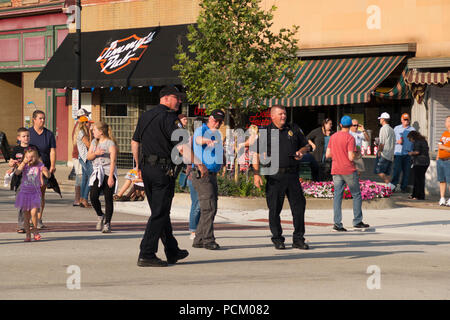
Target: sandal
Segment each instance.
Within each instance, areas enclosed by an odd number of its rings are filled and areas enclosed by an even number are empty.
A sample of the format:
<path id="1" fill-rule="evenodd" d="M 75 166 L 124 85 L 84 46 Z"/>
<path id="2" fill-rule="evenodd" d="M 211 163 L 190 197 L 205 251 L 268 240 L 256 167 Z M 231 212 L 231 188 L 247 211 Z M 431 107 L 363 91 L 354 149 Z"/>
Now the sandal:
<path id="1" fill-rule="evenodd" d="M 25 229 L 22 228 L 20 229 L 15 230 L 18 232 L 16 233 L 21 233 L 21 234 L 25 233 Z"/>
<path id="2" fill-rule="evenodd" d="M 86 204 L 80 203 L 80 205 L 79 206 L 83 208 L 92 208 L 92 205 L 88 203 Z"/>
<path id="3" fill-rule="evenodd" d="M 31 237 L 27 237 L 24 241 L 25 242 L 31 242 Z"/>
<path id="4" fill-rule="evenodd" d="M 116 195 L 113 196 L 113 201 L 122 201 L 122 196 L 120 196 L 116 194 Z"/>
<path id="5" fill-rule="evenodd" d="M 41 240 L 41 235 L 38 233 L 34 235 L 34 240 L 37 241 Z"/>

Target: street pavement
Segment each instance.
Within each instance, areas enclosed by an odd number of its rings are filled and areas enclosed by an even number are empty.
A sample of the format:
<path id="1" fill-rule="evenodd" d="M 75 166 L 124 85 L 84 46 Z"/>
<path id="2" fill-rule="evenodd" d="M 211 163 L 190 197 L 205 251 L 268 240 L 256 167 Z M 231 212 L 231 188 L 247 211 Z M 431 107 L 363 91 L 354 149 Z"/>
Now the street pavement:
<path id="1" fill-rule="evenodd" d="M 329 299 L 450 299 L 450 285 L 448 273 L 450 262 L 450 208 L 438 207 L 436 198 L 423 202 L 408 201 L 405 194 L 395 194 L 384 206 L 365 204 L 364 221 L 372 226 L 367 232 L 355 231 L 340 233 L 332 231 L 332 200 L 327 205 L 309 199 L 306 214 L 306 238 L 310 246 L 308 251 L 292 249 L 292 219 L 289 210 L 283 210 L 281 217 L 287 246 L 286 250 L 276 250 L 271 243 L 264 200 L 251 199 L 220 198 L 214 233 L 222 250 L 215 251 L 193 248 L 188 229 L 189 199 L 188 194 L 177 194 L 174 199 L 171 216 L 174 232 L 180 247 L 189 250 L 190 256 L 166 268 L 140 268 L 136 266 L 140 243 L 150 211 L 147 202 L 116 202 L 112 225 L 113 233 L 103 234 L 95 230 L 96 217 L 93 209 L 73 207 L 73 181 L 67 181 L 68 170 L 59 165 L 56 175 L 63 189 L 63 198 L 49 190 L 43 219 L 47 227 L 42 232 L 43 240 L 24 244 L 24 235 L 15 233 L 17 213 L 14 207 L 14 193 L 4 188 L 0 190 L 0 299 L 68 299 L 73 300 L 84 299 L 107 300 L 125 299 L 200 300 L 266 300 Z M 351 227 L 352 209 L 343 209 L 344 227 Z M 161 245 L 157 256 L 165 260 Z"/>

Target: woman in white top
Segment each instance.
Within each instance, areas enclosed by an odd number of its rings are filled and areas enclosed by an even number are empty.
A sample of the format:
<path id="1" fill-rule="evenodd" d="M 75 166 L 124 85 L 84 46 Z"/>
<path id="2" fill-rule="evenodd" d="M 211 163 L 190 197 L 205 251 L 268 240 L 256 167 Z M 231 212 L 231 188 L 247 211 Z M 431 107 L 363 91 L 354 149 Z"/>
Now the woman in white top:
<path id="1" fill-rule="evenodd" d="M 87 159 L 92 161 L 93 169 L 89 182 L 90 188 L 90 196 L 91 202 L 98 216 L 97 230 L 102 230 L 103 234 L 111 232 L 111 220 L 113 212 L 113 196 L 116 190 L 117 173 L 116 164 L 118 151 L 117 146 L 111 133 L 109 127 L 106 123 L 100 121 L 94 124 L 93 129 L 94 140 L 92 142 L 88 152 Z M 99 197 L 102 190 L 105 198 L 105 214 L 103 214 Z"/>
<path id="2" fill-rule="evenodd" d="M 87 159 L 88 151 L 89 150 L 92 138 L 90 127 L 91 125 L 87 116 L 81 116 L 78 120 L 78 133 L 76 137 L 77 146 L 78 152 L 78 159 L 80 164 L 82 168 L 82 179 L 80 187 L 80 206 L 87 208 L 91 207 L 88 202 L 89 190 L 90 192 L 89 181 L 90 176 L 92 173 L 92 163 Z"/>

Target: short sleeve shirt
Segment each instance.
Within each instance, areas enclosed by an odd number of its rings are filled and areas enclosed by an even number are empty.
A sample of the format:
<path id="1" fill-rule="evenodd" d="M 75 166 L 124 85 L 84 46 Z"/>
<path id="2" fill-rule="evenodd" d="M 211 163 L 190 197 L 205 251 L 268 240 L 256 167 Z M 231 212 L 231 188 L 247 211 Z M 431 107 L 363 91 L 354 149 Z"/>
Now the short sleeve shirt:
<path id="1" fill-rule="evenodd" d="M 182 128 L 182 126 L 178 119 L 177 114 L 164 105 L 160 104 L 158 106 L 142 114 L 139 119 L 132 140 L 140 143 L 142 147 L 142 152 L 144 156 L 156 155 L 160 157 L 168 159 L 171 158 L 171 154 L 173 147 L 180 141 L 173 141 L 171 140 L 173 132 L 177 129 Z"/>
<path id="2" fill-rule="evenodd" d="M 100 156 L 96 156 L 96 158 L 92 162 L 94 166 L 102 166 L 105 173 L 105 174 L 109 174 L 111 162 L 110 155 L 110 151 L 109 151 L 111 147 L 115 146 L 115 143 L 111 140 L 108 139 L 104 141 L 97 144 L 97 140 L 95 139 L 91 142 L 94 147 L 94 151 L 98 148 L 103 150 L 104 154 Z"/>
<path id="3" fill-rule="evenodd" d="M 85 135 L 83 131 L 81 130 L 80 130 L 77 136 L 77 147 L 80 159 L 81 158 L 85 163 L 87 159 L 88 149 L 82 140 Z"/>
<path id="4" fill-rule="evenodd" d="M 56 142 L 54 134 L 45 127 L 40 135 L 35 131 L 33 127 L 29 128 L 30 138 L 30 143 L 37 147 L 44 165 L 49 169 L 51 164 L 50 157 L 50 151 L 52 148 L 56 148 Z"/>
<path id="5" fill-rule="evenodd" d="M 273 152 L 278 148 L 279 156 L 279 168 L 292 168 L 297 166 L 299 162 L 294 159 L 295 153 L 300 149 L 308 144 L 303 132 L 299 126 L 295 124 L 286 124 L 283 128 L 279 129 L 273 123 L 268 126 L 264 127 L 260 131 L 265 129 L 267 133 L 267 156 L 271 157 Z M 275 147 L 272 145 L 271 130 L 278 130 L 279 134 L 279 138 L 278 142 Z M 258 151 L 260 154 L 263 150 L 261 148 L 261 144 L 263 142 L 260 135 L 258 147 Z"/>
<path id="6" fill-rule="evenodd" d="M 379 136 L 380 140 L 380 144 L 384 145 L 383 149 L 381 153 L 381 156 L 387 160 L 392 161 L 393 161 L 394 157 L 395 139 L 395 135 L 394 131 L 390 126 L 389 124 L 385 124 L 380 130 Z"/>
<path id="7" fill-rule="evenodd" d="M 206 167 L 210 172 L 217 172 L 220 170 L 223 163 L 223 147 L 222 138 L 220 132 L 217 130 L 214 131 L 210 130 L 206 124 L 202 124 L 202 126 L 196 129 L 193 136 L 193 147 L 196 158 L 200 160 Z M 206 145 L 199 145 L 195 142 L 198 137 L 202 137 L 206 139 L 210 139 L 217 142 L 214 147 L 210 147 Z"/>
<path id="8" fill-rule="evenodd" d="M 351 135 L 355 138 L 356 146 L 361 147 L 362 147 L 362 141 L 364 141 L 365 140 L 364 133 L 359 131 L 355 132 L 351 131 L 349 131 L 350 135 Z"/>
<path id="9" fill-rule="evenodd" d="M 356 171 L 356 168 L 353 161 L 350 161 L 348 157 L 348 152 L 356 152 L 356 143 L 354 137 L 347 132 L 339 131 L 331 136 L 328 146 L 331 152 L 332 160 L 332 166 L 331 175 L 349 175 Z"/>
<path id="10" fill-rule="evenodd" d="M 450 147 L 450 133 L 449 131 L 445 131 L 442 135 L 440 141 L 444 146 L 449 147 Z M 446 159 L 450 158 L 450 152 L 446 150 L 439 149 L 438 152 L 438 158 L 441 159 Z"/>
<path id="11" fill-rule="evenodd" d="M 25 149 L 30 148 L 37 148 L 36 146 L 29 144 L 29 146 L 27 147 L 23 147 L 20 145 L 16 145 L 13 149 L 12 155 L 12 159 L 17 160 L 20 162 L 18 163 L 22 162 L 23 157 L 25 153 Z M 40 157 L 40 154 L 38 150 L 38 154 Z"/>
<path id="12" fill-rule="evenodd" d="M 406 155 L 411 151 L 412 151 L 413 146 L 411 141 L 407 138 L 407 136 L 411 131 L 415 131 L 415 128 L 410 126 L 406 127 L 406 128 L 401 125 L 399 125 L 394 128 L 395 138 L 395 150 L 394 154 L 397 155 Z M 401 144 L 397 144 L 397 141 L 401 139 L 399 138 L 403 138 L 403 143 Z"/>

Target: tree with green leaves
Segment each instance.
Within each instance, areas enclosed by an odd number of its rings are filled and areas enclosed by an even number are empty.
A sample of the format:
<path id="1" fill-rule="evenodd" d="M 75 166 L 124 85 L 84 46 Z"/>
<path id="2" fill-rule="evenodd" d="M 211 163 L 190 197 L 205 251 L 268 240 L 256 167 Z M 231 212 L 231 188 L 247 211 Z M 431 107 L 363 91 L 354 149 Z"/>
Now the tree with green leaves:
<path id="1" fill-rule="evenodd" d="M 187 48 L 179 47 L 179 51 L 176 57 L 178 62 L 174 67 L 179 73 L 187 92 L 189 103 L 205 105 L 208 112 L 218 108 L 223 110 L 232 109 L 232 114 L 236 127 L 243 127 L 243 117 L 250 112 L 255 112 L 268 108 L 262 104 L 264 99 L 276 97 L 280 98 L 288 94 L 292 89 L 291 85 L 283 88 L 279 78 L 283 75 L 292 81 L 294 71 L 300 63 L 296 56 L 298 40 L 294 37 L 298 30 L 298 26 L 293 26 L 292 30 L 283 28 L 277 33 L 272 32 L 274 6 L 266 12 L 260 8 L 261 0 L 200 0 L 201 9 L 196 25 L 190 25 L 187 37 L 190 43 Z"/>

